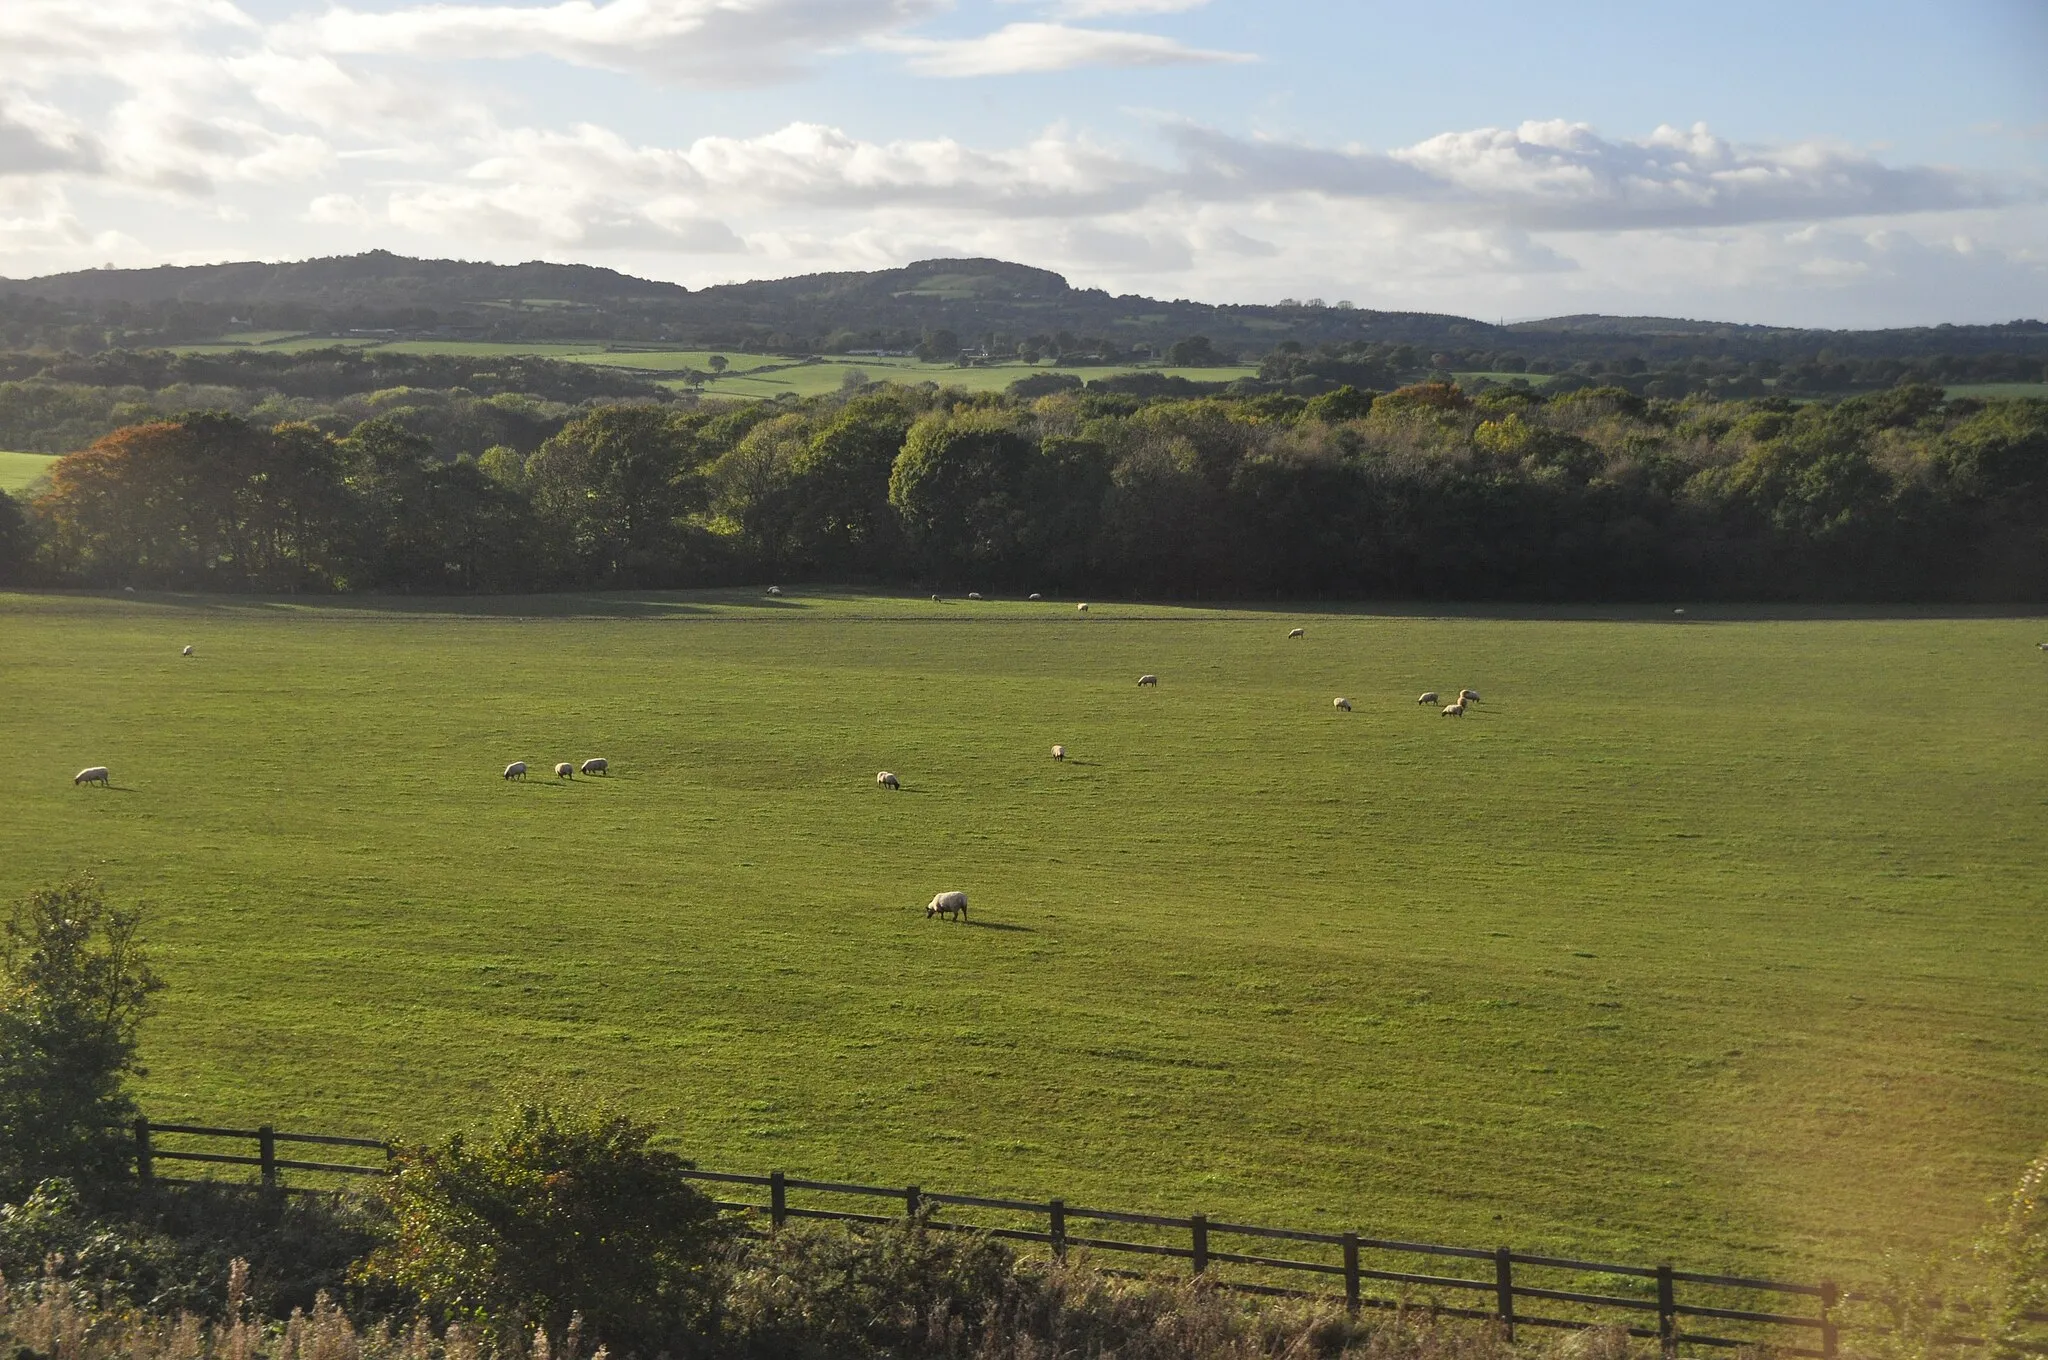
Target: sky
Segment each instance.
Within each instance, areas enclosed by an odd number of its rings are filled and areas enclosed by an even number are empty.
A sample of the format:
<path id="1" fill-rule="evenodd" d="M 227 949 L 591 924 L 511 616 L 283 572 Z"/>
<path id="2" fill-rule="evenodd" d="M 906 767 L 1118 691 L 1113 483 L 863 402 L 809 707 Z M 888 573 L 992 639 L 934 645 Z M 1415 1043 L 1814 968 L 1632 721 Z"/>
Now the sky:
<path id="1" fill-rule="evenodd" d="M 2048 0 L 1394 4 L 1370 0 L 15 0 L 0 0 L 0 277 L 92 267 L 303 258 L 380 249 L 439 258 L 584 262 L 691 285 L 983 255 L 1055 269 L 1077 286 L 1216 302 L 1325 301 L 1512 320 L 1593 311 L 1841 328 L 2048 318 Z"/>

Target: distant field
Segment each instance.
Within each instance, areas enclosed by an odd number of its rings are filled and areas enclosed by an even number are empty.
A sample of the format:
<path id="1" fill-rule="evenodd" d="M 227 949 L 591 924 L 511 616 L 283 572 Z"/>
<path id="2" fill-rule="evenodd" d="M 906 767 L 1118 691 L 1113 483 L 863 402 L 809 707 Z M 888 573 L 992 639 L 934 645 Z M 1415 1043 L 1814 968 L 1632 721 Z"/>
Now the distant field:
<path id="1" fill-rule="evenodd" d="M 1945 386 L 1944 390 L 1949 397 L 1973 397 L 1987 399 L 2016 399 L 2025 398 L 2048 399 L 2048 383 L 1986 383 L 1982 384 L 1961 384 Z"/>
<path id="2" fill-rule="evenodd" d="M 0 490 L 12 493 L 23 490 L 45 474 L 55 457 L 51 454 L 0 451 Z"/>
<path id="3" fill-rule="evenodd" d="M 606 1093 L 655 1118 L 704 1165 L 985 1191 L 1709 1267 L 1863 1271 L 1890 1245 L 1914 1251 L 1969 1230 L 2048 1132 L 2048 783 L 2047 620 L 1602 610 L 1387 614 L 1286 608 L 1212 609 L 817 596 L 794 586 L 776 603 L 746 592 L 454 602 L 0 595 L 0 685 L 10 721 L 0 776 L 0 897 L 88 868 L 122 901 L 149 898 L 168 994 L 147 1039 L 154 1115 L 418 1136 L 469 1122 L 515 1078 Z M 610 757 L 610 779 L 502 781 L 503 764 Z M 926 922 L 921 903 L 954 886 L 971 893 L 973 926 Z M 1413 702 L 1465 684 L 1485 695 L 1460 721 Z M 105 762 L 113 790 L 73 789 L 76 768 Z"/>

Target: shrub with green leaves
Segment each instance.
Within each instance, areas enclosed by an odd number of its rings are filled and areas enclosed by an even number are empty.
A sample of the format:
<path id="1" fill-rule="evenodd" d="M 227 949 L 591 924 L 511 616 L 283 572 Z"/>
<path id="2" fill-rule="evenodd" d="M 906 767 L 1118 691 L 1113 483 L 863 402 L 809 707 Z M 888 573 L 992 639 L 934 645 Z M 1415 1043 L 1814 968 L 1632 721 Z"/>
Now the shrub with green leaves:
<path id="1" fill-rule="evenodd" d="M 64 1178 L 91 1195 L 127 1178 L 131 1147 L 125 1128 L 137 1113 L 126 1079 L 142 1071 L 137 1060 L 138 1030 L 161 986 L 140 943 L 142 911 L 109 908 L 95 879 L 80 877 L 31 893 L 15 904 L 0 933 L 0 1200 L 14 1201 L 45 1179 Z"/>
<path id="2" fill-rule="evenodd" d="M 439 1144 L 399 1149 L 387 1194 L 391 1217 L 387 1240 L 365 1261 L 364 1281 L 403 1287 L 445 1317 L 473 1319 L 496 1328 L 563 1330 L 580 1312 L 584 1335 L 615 1350 L 648 1354 L 686 1351 L 707 1326 L 717 1293 L 721 1245 L 729 1230 L 715 1206 L 682 1175 L 692 1164 L 650 1145 L 653 1128 L 606 1110 L 581 1110 L 536 1099 L 520 1100 L 481 1138 L 457 1133 Z"/>

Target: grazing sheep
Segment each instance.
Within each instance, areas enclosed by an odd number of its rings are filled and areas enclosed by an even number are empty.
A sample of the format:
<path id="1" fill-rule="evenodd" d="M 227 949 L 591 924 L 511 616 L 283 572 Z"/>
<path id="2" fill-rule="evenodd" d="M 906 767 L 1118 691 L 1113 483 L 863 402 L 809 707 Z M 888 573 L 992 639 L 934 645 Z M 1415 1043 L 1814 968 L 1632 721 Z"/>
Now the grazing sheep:
<path id="1" fill-rule="evenodd" d="M 503 778 L 509 780 L 517 778 L 523 780 L 526 776 L 528 768 L 525 762 L 517 761 L 508 765 L 503 772 Z"/>
<path id="2" fill-rule="evenodd" d="M 1305 638 L 1305 628 L 1298 627 L 1291 630 L 1287 635 L 1289 639 Z"/>
<path id="3" fill-rule="evenodd" d="M 1051 758 L 1057 761 L 1064 761 L 1066 753 L 1063 744 L 1054 744 L 1051 749 Z"/>
<path id="4" fill-rule="evenodd" d="M 1461 689 L 1458 702 L 1461 704 L 1469 702 L 1480 702 L 1480 696 L 1476 691 L 1469 689 Z"/>
<path id="5" fill-rule="evenodd" d="M 938 914 L 962 923 L 967 919 L 968 907 L 967 895 L 960 891 L 947 891 L 936 894 L 927 906 L 927 920 Z"/>
<path id="6" fill-rule="evenodd" d="M 608 760 L 604 758 L 592 758 L 583 762 L 580 768 L 580 773 L 587 775 L 608 775 Z"/>
<path id="7" fill-rule="evenodd" d="M 554 772 L 558 778 L 572 779 L 574 775 L 574 765 L 568 762 L 562 762 L 555 765 Z"/>
<path id="8" fill-rule="evenodd" d="M 1351 702 L 1345 697 L 1338 697 L 1333 700 L 1333 705 L 1338 711 L 1349 712 L 1353 711 Z"/>
<path id="9" fill-rule="evenodd" d="M 188 643 L 182 648 L 181 655 L 188 657 L 194 655 L 194 647 Z"/>
<path id="10" fill-rule="evenodd" d="M 74 778 L 74 786 L 89 783 L 97 783 L 104 787 L 110 787 L 110 773 L 108 767 L 100 766 L 94 766 L 80 771 Z"/>
<path id="11" fill-rule="evenodd" d="M 1033 593 L 1028 596 L 1029 601 L 1041 601 L 1043 597 L 1040 593 Z"/>
<path id="12" fill-rule="evenodd" d="M 1137 681 L 1137 685 L 1141 687 L 1150 686 L 1156 686 L 1158 683 L 1158 677 L 1153 674 L 1146 674 L 1140 676 Z"/>
<path id="13" fill-rule="evenodd" d="M 937 603 L 942 603 L 941 596 L 937 594 L 933 594 L 931 597 L 932 602 Z"/>
<path id="14" fill-rule="evenodd" d="M 767 588 L 765 593 L 771 597 L 780 597 L 783 592 L 779 586 L 772 585 Z"/>
<path id="15" fill-rule="evenodd" d="M 977 592 L 969 592 L 967 598 L 972 601 L 979 601 L 983 598 L 981 594 Z"/>
<path id="16" fill-rule="evenodd" d="M 1441 710 L 1442 716 L 1461 717 L 1465 714 L 1465 702 L 1462 700 L 1446 706 Z"/>
<path id="17" fill-rule="evenodd" d="M 1422 705 L 1434 705 L 1438 703 L 1440 699 L 1439 693 L 1433 691 L 1428 691 L 1420 695 L 1417 702 Z"/>
<path id="18" fill-rule="evenodd" d="M 1673 614 L 1677 616 L 1683 616 L 1686 612 L 1684 608 L 1680 607 L 1681 608 L 1674 608 Z"/>
<path id="19" fill-rule="evenodd" d="M 136 593 L 134 586 L 123 586 L 123 593 Z"/>
<path id="20" fill-rule="evenodd" d="M 1089 612 L 1089 605 L 1084 602 L 1077 605 L 1077 612 L 1084 613 Z"/>
<path id="21" fill-rule="evenodd" d="M 876 780 L 878 786 L 900 791 L 900 782 L 896 774 L 886 771 L 882 771 L 877 773 Z"/>

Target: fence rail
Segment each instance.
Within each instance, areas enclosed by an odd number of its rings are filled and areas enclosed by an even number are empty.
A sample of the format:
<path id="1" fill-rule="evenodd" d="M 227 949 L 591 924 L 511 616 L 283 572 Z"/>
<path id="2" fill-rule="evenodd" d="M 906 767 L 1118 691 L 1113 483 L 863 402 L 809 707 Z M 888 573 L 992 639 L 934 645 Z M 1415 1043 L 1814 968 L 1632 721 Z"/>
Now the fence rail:
<path id="1" fill-rule="evenodd" d="M 930 1230 L 984 1233 L 1005 1240 L 1043 1244 L 1062 1261 L 1072 1249 L 1189 1261 L 1192 1273 L 1228 1288 L 1269 1296 L 1329 1298 L 1338 1278 L 1349 1310 L 1416 1308 L 1496 1322 L 1510 1340 L 1521 1327 L 1577 1329 L 1620 1325 L 1632 1336 L 1658 1340 L 1664 1357 L 1674 1357 L 1682 1346 L 1718 1349 L 1768 1345 L 1776 1354 L 1834 1360 L 1845 1329 L 1835 1312 L 1848 1298 L 1832 1281 L 1801 1283 L 1517 1252 L 1216 1221 L 1199 1214 L 1183 1217 L 1071 1206 L 1060 1199 L 1035 1201 L 794 1178 L 780 1172 L 749 1174 L 691 1169 L 685 1176 L 711 1185 L 756 1188 L 766 1198 L 714 1200 L 721 1208 L 765 1219 L 770 1233 L 794 1219 L 886 1224 L 920 1218 Z M 134 1125 L 136 1169 L 142 1180 L 193 1184 L 157 1175 L 156 1162 L 175 1161 L 256 1168 L 258 1186 L 277 1191 L 320 1192 L 283 1185 L 281 1172 L 300 1171 L 340 1177 L 388 1175 L 389 1166 L 280 1158 L 279 1143 L 393 1151 L 388 1143 L 372 1139 L 137 1120 Z M 163 1136 L 256 1143 L 255 1156 L 159 1145 Z M 791 1195 L 890 1201 L 889 1212 L 791 1202 Z M 1321 1249 L 1322 1260 L 1249 1250 L 1254 1242 L 1285 1242 Z M 1457 1266 L 1397 1270 L 1387 1257 L 1466 1263 L 1473 1274 L 1443 1273 Z M 1009 1216 L 1005 1221 L 968 1221 L 939 1216 L 948 1209 L 971 1209 Z M 1689 1330 L 1686 1319 L 1741 1324 L 1741 1335 Z M 1641 1281 L 1641 1296 L 1599 1291 L 1601 1281 Z M 1073 1231 L 1076 1224 L 1144 1230 L 1113 1237 Z M 2021 1342 L 2018 1349 L 2048 1356 L 2048 1344 Z M 1274 1283 L 1306 1276 L 1321 1289 Z M 1706 1292 L 1702 1298 L 1678 1298 L 1681 1284 Z M 1397 1291 L 1368 1292 L 1366 1283 L 1401 1286 Z M 1253 1276 L 1220 1274 L 1217 1266 L 1236 1266 Z M 2028 1322 L 2048 1323 L 2048 1313 L 2027 1313 Z M 1811 1300 L 1812 1312 L 1789 1311 L 1801 1300 Z M 1525 1311 L 1523 1302 L 1551 1305 L 1540 1312 Z M 1943 1338 L 1977 1344 L 1979 1337 Z"/>

